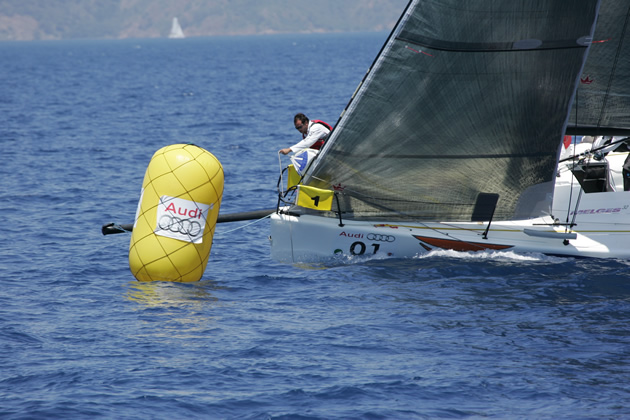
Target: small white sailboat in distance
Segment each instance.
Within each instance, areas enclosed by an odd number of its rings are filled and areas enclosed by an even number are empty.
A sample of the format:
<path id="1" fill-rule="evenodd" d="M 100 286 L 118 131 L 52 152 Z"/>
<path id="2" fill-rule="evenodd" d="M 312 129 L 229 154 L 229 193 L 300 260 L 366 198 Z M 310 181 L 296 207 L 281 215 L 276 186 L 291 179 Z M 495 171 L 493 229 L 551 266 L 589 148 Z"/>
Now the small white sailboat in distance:
<path id="1" fill-rule="evenodd" d="M 171 29 L 168 37 L 172 39 L 181 39 L 185 38 L 185 35 L 178 21 L 178 17 L 174 17 L 173 20 Z"/>

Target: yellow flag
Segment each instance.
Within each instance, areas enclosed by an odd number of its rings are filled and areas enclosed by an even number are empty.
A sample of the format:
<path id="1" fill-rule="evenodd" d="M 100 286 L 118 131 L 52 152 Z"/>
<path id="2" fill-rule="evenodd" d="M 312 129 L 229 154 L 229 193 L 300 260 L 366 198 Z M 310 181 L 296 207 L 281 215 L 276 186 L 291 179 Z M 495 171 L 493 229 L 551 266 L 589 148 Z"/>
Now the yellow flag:
<path id="1" fill-rule="evenodd" d="M 288 190 L 292 187 L 297 185 L 300 181 L 301 177 L 298 173 L 295 168 L 291 163 L 289 166 L 288 164 L 288 173 L 287 190 Z"/>
<path id="2" fill-rule="evenodd" d="M 326 190 L 303 185 L 298 185 L 298 194 L 297 205 L 308 208 L 325 211 L 331 211 L 334 192 L 331 190 Z"/>

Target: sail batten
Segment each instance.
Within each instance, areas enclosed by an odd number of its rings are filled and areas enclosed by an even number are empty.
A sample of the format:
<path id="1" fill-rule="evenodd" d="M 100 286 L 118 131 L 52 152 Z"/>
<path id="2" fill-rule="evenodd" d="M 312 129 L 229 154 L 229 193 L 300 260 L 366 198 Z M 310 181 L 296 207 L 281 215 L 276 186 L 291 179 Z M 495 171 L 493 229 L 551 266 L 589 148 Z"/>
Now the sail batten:
<path id="1" fill-rule="evenodd" d="M 536 217 L 550 209 L 558 149 L 565 131 L 576 85 L 588 51 L 598 7 L 598 0 L 513 1 L 507 0 L 464 2 L 456 0 L 413 0 L 335 128 L 320 156 L 305 177 L 304 183 L 320 188 L 337 188 L 341 211 L 358 219 L 390 215 L 423 220 L 461 221 L 471 220 L 479 194 L 498 195 L 494 218 L 498 220 Z"/>
<path id="2" fill-rule="evenodd" d="M 463 42 L 448 42 L 432 39 L 416 37 L 412 39 L 408 34 L 403 33 L 396 38 L 400 41 L 427 48 L 440 51 L 465 52 L 496 52 L 519 51 L 531 49 L 554 49 L 577 48 L 586 48 L 590 39 L 585 37 L 578 39 L 556 40 L 547 41 L 534 39 L 521 40 L 510 42 L 477 43 Z"/>
<path id="3" fill-rule="evenodd" d="M 437 155 L 399 154 L 395 155 L 389 154 L 362 154 L 345 152 L 341 151 L 338 155 L 352 156 L 356 158 L 367 159 L 420 159 L 418 160 L 427 159 L 443 159 L 447 160 L 452 159 L 496 159 L 515 158 L 546 157 L 548 154 L 541 152 L 528 153 L 520 154 L 474 154 L 458 155 L 452 154 L 436 156 Z"/>

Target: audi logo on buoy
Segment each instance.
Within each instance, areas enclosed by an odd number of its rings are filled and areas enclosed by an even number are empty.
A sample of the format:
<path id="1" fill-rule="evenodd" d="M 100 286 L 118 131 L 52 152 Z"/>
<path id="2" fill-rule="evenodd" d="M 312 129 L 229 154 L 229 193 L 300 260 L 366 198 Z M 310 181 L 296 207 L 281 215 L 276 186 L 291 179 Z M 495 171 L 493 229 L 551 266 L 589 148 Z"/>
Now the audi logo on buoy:
<path id="1" fill-rule="evenodd" d="M 395 241 L 395 237 L 391 235 L 378 234 L 372 233 L 368 233 L 366 237 L 368 240 L 386 242 L 393 242 Z"/>
<path id="2" fill-rule="evenodd" d="M 160 229 L 191 236 L 194 237 L 200 233 L 202 228 L 200 223 L 196 221 L 188 219 L 184 219 L 168 215 L 164 215 L 159 218 L 158 225 Z"/>

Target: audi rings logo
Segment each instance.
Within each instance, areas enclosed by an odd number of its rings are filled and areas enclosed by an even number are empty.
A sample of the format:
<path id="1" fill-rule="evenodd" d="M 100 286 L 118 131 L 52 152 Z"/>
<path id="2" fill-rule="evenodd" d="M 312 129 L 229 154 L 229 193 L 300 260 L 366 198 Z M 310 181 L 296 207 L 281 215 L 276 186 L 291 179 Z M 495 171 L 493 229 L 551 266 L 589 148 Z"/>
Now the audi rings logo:
<path id="1" fill-rule="evenodd" d="M 179 233 L 193 237 L 196 237 L 201 231 L 202 227 L 200 223 L 194 220 L 186 219 L 175 217 L 166 214 L 161 216 L 158 222 L 159 228 L 163 230 L 168 231 L 175 233 Z"/>
<path id="2" fill-rule="evenodd" d="M 394 242 L 395 240 L 395 236 L 389 235 L 370 233 L 368 233 L 366 237 L 367 239 L 372 241 L 389 242 Z"/>

